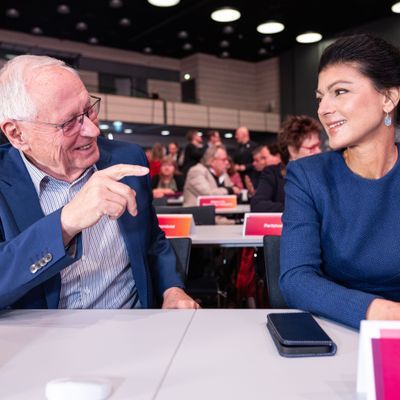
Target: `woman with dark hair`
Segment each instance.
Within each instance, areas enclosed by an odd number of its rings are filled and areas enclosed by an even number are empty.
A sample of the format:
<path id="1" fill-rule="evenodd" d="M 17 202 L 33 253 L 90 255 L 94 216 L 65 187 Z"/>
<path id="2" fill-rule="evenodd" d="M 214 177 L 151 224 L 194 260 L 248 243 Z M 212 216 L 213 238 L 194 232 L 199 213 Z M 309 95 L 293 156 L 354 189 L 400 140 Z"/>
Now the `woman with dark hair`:
<path id="1" fill-rule="evenodd" d="M 298 116 L 289 116 L 284 122 L 278 135 L 278 145 L 282 163 L 264 168 L 259 179 L 259 183 L 255 194 L 251 200 L 251 212 L 282 212 L 284 209 L 284 178 L 286 171 L 286 167 L 289 161 L 298 159 L 309 155 L 321 153 L 321 147 L 320 135 L 322 131 L 322 126 L 318 121 L 310 117 L 303 115 Z"/>
<path id="2" fill-rule="evenodd" d="M 398 243 L 400 235 L 400 178 L 399 145 L 395 143 L 395 123 L 400 95 L 400 50 L 380 38 L 364 34 L 341 38 L 326 48 L 320 60 L 317 91 L 318 114 L 329 138 L 329 145 L 334 151 L 288 163 L 285 190 L 286 194 L 281 245 L 281 288 L 288 306 L 307 310 L 357 328 L 363 319 L 400 319 L 400 253 Z"/>

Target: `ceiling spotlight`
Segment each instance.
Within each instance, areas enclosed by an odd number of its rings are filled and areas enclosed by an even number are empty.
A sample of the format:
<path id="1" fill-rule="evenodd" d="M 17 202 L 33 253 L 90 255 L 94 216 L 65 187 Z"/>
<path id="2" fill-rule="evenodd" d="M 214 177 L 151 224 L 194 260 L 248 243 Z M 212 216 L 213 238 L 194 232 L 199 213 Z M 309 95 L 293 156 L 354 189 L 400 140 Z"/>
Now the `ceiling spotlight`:
<path id="1" fill-rule="evenodd" d="M 391 11 L 395 13 L 400 13 L 400 2 L 396 2 L 398 3 L 393 4 L 391 8 Z"/>
<path id="2" fill-rule="evenodd" d="M 183 31 L 178 32 L 177 37 L 180 39 L 187 39 L 188 37 L 188 33 L 186 31 L 182 30 Z"/>
<path id="3" fill-rule="evenodd" d="M 39 35 L 43 34 L 43 30 L 39 27 L 35 26 L 37 27 L 33 27 L 32 29 L 32 33 L 38 35 Z"/>
<path id="4" fill-rule="evenodd" d="M 131 24 L 131 20 L 127 18 L 121 18 L 119 22 L 120 26 L 125 27 L 129 27 Z"/>
<path id="5" fill-rule="evenodd" d="M 98 40 L 96 37 L 90 37 L 88 41 L 89 43 L 94 45 L 98 44 L 99 41 Z"/>
<path id="6" fill-rule="evenodd" d="M 69 14 L 70 12 L 70 7 L 68 5 L 64 4 L 59 4 L 57 8 L 57 12 L 60 14 Z"/>
<path id="7" fill-rule="evenodd" d="M 185 81 L 186 80 L 190 80 L 191 76 L 189 73 L 185 73 L 183 77 Z"/>
<path id="8" fill-rule="evenodd" d="M 224 34 L 232 34 L 234 32 L 234 28 L 230 25 L 226 25 L 228 26 L 224 26 L 223 31 Z"/>
<path id="9" fill-rule="evenodd" d="M 229 139 L 233 137 L 233 133 L 229 132 L 228 132 L 224 134 L 224 137 Z"/>
<path id="10" fill-rule="evenodd" d="M 114 137 L 112 133 L 108 133 L 107 136 L 108 139 L 110 140 L 114 140 Z"/>
<path id="11" fill-rule="evenodd" d="M 193 46 L 189 43 L 186 43 L 182 46 L 183 50 L 188 51 L 192 50 Z"/>
<path id="12" fill-rule="evenodd" d="M 273 38 L 270 36 L 267 36 L 263 37 L 262 41 L 267 44 L 271 43 L 273 42 Z"/>
<path id="13" fill-rule="evenodd" d="M 285 28 L 283 24 L 279 22 L 275 21 L 268 21 L 257 26 L 257 30 L 259 33 L 266 34 L 273 34 L 278 33 L 284 30 Z"/>
<path id="14" fill-rule="evenodd" d="M 170 135 L 170 131 L 168 130 L 162 130 L 161 133 L 162 136 L 166 136 Z"/>
<path id="15" fill-rule="evenodd" d="M 84 22 L 78 22 L 76 25 L 76 29 L 80 31 L 84 31 L 88 29 L 88 25 Z"/>
<path id="16" fill-rule="evenodd" d="M 267 50 L 264 48 L 260 48 L 258 51 L 258 55 L 262 56 L 267 54 Z"/>
<path id="17" fill-rule="evenodd" d="M 132 134 L 133 132 L 134 131 L 130 128 L 125 128 L 124 131 L 125 134 Z"/>
<path id="18" fill-rule="evenodd" d="M 151 5 L 159 7 L 169 7 L 177 5 L 180 1 L 181 0 L 147 0 Z"/>
<path id="19" fill-rule="evenodd" d="M 110 7 L 115 9 L 120 8 L 124 5 L 123 4 L 122 0 L 110 0 L 109 5 Z"/>
<path id="20" fill-rule="evenodd" d="M 230 46 L 230 42 L 226 40 L 222 40 L 219 44 L 221 48 L 228 48 Z"/>
<path id="21" fill-rule="evenodd" d="M 150 47 L 145 47 L 143 50 L 144 53 L 148 54 L 152 53 L 152 48 Z"/>
<path id="22" fill-rule="evenodd" d="M 18 18 L 20 15 L 19 11 L 17 9 L 13 8 L 10 8 L 6 10 L 6 16 L 12 18 Z"/>
<path id="23" fill-rule="evenodd" d="M 239 11 L 236 9 L 228 7 L 224 7 L 216 10 L 211 13 L 211 19 L 212 19 L 217 22 L 230 22 L 235 21 L 239 19 L 241 15 Z"/>
<path id="24" fill-rule="evenodd" d="M 109 125 L 107 124 L 100 124 L 100 126 L 99 126 L 101 130 L 108 130 L 109 129 Z"/>
<path id="25" fill-rule="evenodd" d="M 230 57 L 230 53 L 227 51 L 223 51 L 220 55 L 220 57 L 224 58 L 228 58 Z"/>
<path id="26" fill-rule="evenodd" d="M 302 34 L 301 34 L 296 37 L 296 41 L 299 43 L 305 43 L 303 44 L 314 43 L 319 41 L 322 39 L 322 35 L 320 33 L 316 32 L 306 32 Z"/>

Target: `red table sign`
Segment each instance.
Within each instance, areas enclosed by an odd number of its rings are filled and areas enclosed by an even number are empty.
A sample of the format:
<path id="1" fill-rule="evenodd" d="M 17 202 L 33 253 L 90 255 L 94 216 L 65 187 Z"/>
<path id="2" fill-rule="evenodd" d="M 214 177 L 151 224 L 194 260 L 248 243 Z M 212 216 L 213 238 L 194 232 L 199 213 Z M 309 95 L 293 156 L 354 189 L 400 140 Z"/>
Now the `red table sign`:
<path id="1" fill-rule="evenodd" d="M 192 214 L 159 214 L 157 215 L 159 226 L 164 232 L 167 237 L 189 237 L 191 232 L 193 233 L 194 227 L 194 223 Z"/>
<path id="2" fill-rule="evenodd" d="M 243 229 L 243 236 L 261 235 L 280 236 L 282 232 L 282 213 L 245 213 L 245 219 Z"/>
<path id="3" fill-rule="evenodd" d="M 214 205 L 216 209 L 221 209 L 221 208 L 225 209 L 227 208 L 232 209 L 237 207 L 237 199 L 236 195 L 224 195 L 222 196 L 198 196 L 197 201 L 199 206 L 203 206 Z"/>

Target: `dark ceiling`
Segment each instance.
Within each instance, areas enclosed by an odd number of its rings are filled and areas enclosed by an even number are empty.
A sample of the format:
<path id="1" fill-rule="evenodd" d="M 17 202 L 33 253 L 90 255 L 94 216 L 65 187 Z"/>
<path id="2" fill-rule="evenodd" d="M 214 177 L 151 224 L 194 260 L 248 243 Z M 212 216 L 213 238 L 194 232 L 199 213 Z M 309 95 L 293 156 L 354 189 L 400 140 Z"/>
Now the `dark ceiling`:
<path id="1" fill-rule="evenodd" d="M 390 9 L 395 0 L 302 0 L 182 0 L 178 5 L 168 8 L 154 7 L 145 0 L 122 0 L 122 7 L 114 8 L 110 6 L 111 0 L 2 0 L 0 7 L 0 29 L 12 30 L 30 33 L 35 28 L 36 34 L 87 43 L 91 40 L 99 45 L 178 58 L 182 58 L 197 52 L 250 61 L 257 61 L 268 58 L 296 45 L 295 38 L 299 33 L 311 30 L 319 31 L 326 38 L 334 37 L 339 32 L 348 31 L 368 22 L 393 15 Z M 229 5 L 237 8 L 242 14 L 240 19 L 231 23 L 218 23 L 210 19 L 211 12 L 219 7 Z M 285 24 L 286 28 L 283 32 L 268 36 L 260 34 L 256 31 L 257 25 L 270 19 L 275 19 Z M 58 13 L 57 8 L 62 4 L 68 5 L 70 12 L 65 14 Z M 6 16 L 9 8 L 16 9 L 19 16 Z M 79 30 L 76 25 L 81 22 L 86 23 L 86 29 Z M 124 26 L 120 25 L 122 19 L 128 19 Z"/>

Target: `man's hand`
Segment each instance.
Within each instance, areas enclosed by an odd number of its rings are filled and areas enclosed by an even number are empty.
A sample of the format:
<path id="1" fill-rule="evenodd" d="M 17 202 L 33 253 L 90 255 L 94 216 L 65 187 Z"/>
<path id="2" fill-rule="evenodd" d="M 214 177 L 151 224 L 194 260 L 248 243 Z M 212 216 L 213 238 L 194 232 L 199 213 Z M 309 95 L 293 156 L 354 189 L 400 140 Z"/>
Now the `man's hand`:
<path id="1" fill-rule="evenodd" d="M 63 241 L 66 246 L 76 234 L 98 222 L 102 216 L 107 215 L 113 219 L 117 219 L 127 210 L 133 216 L 137 215 L 136 192 L 128 186 L 118 181 L 127 176 L 142 176 L 148 173 L 149 169 L 141 166 L 124 164 L 118 164 L 103 170 L 95 172 L 71 202 L 65 205 L 61 213 L 61 224 L 63 232 Z"/>
<path id="2" fill-rule="evenodd" d="M 200 308 L 199 304 L 197 303 L 190 297 L 180 288 L 176 287 L 171 287 L 164 292 L 163 296 L 163 300 L 162 309 L 196 309 Z"/>

